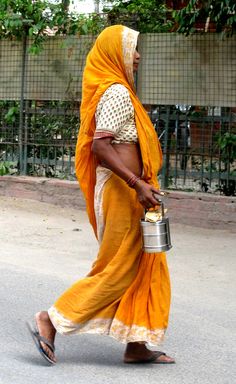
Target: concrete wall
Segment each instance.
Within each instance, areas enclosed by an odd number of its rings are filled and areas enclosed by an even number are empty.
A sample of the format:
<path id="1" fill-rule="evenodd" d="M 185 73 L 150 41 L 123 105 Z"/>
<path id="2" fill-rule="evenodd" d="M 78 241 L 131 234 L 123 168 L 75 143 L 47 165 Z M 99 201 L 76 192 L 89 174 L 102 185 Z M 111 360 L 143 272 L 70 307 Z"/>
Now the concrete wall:
<path id="1" fill-rule="evenodd" d="M 43 51 L 36 55 L 28 54 L 25 70 L 26 79 L 25 86 L 24 98 L 31 100 L 81 100 L 81 86 L 83 69 L 85 64 L 86 56 L 93 42 L 93 38 L 89 36 L 83 36 L 79 37 L 71 37 L 67 39 L 56 37 L 52 37 L 45 43 Z M 0 100 L 20 100 L 21 84 L 22 58 L 22 42 L 14 41 L 1 40 L 0 43 Z"/>
<path id="2" fill-rule="evenodd" d="M 236 107 L 236 37 L 223 39 L 217 34 L 212 33 L 206 34 L 196 34 L 192 36 L 186 37 L 182 35 L 173 33 L 167 33 L 165 34 L 148 34 L 142 35 L 140 43 L 140 49 L 142 57 L 140 69 L 138 75 L 138 93 L 140 98 L 144 104 L 185 104 L 201 106 L 221 106 Z"/>
<path id="3" fill-rule="evenodd" d="M 213 33 L 205 34 L 197 34 L 187 38 L 181 35 L 173 33 L 160 34 L 145 34 L 140 36 L 139 47 L 142 58 L 140 69 L 138 75 L 138 94 L 143 104 L 183 104 L 211 106 L 221 106 L 236 107 L 236 37 L 222 40 L 219 35 Z M 52 37 L 46 42 L 44 50 L 38 55 L 28 55 L 27 64 L 25 69 L 26 79 L 24 98 L 32 100 L 81 100 L 81 88 L 82 74 L 87 54 L 94 40 L 92 36 L 79 36 L 67 38 Z M 20 99 L 22 58 L 22 46 L 21 42 L 1 40 L 0 45 L 0 100 L 15 100 Z"/>
<path id="4" fill-rule="evenodd" d="M 218 196 L 209 194 L 185 192 L 171 191 L 166 205 L 170 219 L 171 225 L 175 223 L 180 223 L 194 226 L 196 227 L 226 229 L 230 231 L 236 232 L 236 197 L 232 197 Z M 85 209 L 85 203 L 77 182 L 54 179 L 38 178 L 29 177 L 3 176 L 0 179 L 0 195 L 5 196 L 36 200 L 52 204 L 80 209 Z"/>

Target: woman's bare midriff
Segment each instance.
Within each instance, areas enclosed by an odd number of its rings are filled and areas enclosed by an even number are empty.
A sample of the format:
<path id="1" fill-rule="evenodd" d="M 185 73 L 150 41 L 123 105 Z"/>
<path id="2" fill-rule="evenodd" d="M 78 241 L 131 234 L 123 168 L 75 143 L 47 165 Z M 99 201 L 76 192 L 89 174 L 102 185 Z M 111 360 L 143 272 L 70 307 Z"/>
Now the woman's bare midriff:
<path id="1" fill-rule="evenodd" d="M 121 143 L 123 144 L 113 144 L 113 147 L 119 155 L 120 158 L 126 167 L 130 170 L 136 175 L 140 177 L 142 174 L 143 168 L 140 150 L 139 144 L 135 144 L 135 143 L 131 144 L 125 143 Z"/>

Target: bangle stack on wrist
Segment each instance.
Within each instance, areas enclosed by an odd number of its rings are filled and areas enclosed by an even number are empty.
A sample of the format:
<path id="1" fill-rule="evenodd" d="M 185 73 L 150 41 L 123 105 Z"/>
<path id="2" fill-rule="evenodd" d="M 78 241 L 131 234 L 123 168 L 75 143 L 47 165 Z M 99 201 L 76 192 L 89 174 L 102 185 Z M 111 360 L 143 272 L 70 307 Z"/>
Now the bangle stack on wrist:
<path id="1" fill-rule="evenodd" d="M 126 181 L 127 185 L 131 188 L 134 188 L 135 185 L 140 179 L 141 178 L 135 175 L 134 175 L 132 176 Z"/>

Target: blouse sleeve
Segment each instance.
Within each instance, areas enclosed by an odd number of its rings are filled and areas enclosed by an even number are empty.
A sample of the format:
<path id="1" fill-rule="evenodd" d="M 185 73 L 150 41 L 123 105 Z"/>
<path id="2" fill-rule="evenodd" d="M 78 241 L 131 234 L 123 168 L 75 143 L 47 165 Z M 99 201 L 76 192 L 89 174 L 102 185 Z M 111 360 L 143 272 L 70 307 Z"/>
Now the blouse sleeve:
<path id="1" fill-rule="evenodd" d="M 108 88 L 108 90 L 104 94 L 98 104 L 95 117 L 96 119 L 96 128 L 95 132 L 94 139 L 97 139 L 105 137 L 115 137 L 119 132 L 132 115 L 133 111 L 133 107 L 128 91 L 124 86 L 116 84 Z"/>

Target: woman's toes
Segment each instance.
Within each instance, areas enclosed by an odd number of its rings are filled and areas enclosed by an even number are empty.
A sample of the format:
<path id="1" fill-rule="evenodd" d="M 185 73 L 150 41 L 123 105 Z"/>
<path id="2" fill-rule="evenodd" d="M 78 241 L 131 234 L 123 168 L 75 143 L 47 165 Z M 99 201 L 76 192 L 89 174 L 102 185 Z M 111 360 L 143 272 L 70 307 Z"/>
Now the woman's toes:
<path id="1" fill-rule="evenodd" d="M 170 363 L 168 364 L 172 363 L 175 363 L 175 359 L 169 356 L 165 355 L 159 355 L 161 356 L 157 357 L 156 361 L 166 363 Z"/>

